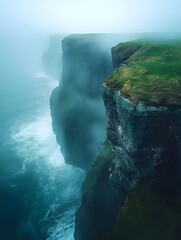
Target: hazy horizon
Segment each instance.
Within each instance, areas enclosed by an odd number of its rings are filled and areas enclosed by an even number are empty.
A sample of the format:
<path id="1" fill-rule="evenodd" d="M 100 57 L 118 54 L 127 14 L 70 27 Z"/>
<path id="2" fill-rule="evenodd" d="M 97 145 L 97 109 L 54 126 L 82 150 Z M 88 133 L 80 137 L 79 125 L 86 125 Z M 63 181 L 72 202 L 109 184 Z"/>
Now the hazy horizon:
<path id="1" fill-rule="evenodd" d="M 80 0 L 76 1 L 70 0 L 26 0 L 28 1 L 18 0 L 13 1 L 7 0 L 0 3 L 0 11 L 1 19 L 0 24 L 1 32 L 15 32 L 13 33 L 28 31 L 41 31 L 47 34 L 68 33 L 66 34 L 75 33 L 112 33 L 117 32 L 121 33 L 138 32 L 180 32 L 181 13 L 180 15 L 181 4 L 181 0 L 154 0 L 150 1 L 138 0 L 129 0 L 125 1 L 121 0 L 98 0 L 86 1 Z"/>

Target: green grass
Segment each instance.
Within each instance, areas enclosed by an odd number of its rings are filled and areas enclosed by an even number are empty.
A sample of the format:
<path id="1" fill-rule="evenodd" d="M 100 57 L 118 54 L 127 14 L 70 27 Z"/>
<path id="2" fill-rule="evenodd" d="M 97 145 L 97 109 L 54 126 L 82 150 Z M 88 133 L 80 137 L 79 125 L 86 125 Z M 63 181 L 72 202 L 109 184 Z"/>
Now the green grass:
<path id="1" fill-rule="evenodd" d="M 131 42 L 120 44 L 113 49 L 114 52 L 120 52 L 126 49 L 133 49 L 139 46 L 141 48 L 135 53 L 126 61 L 124 66 L 114 73 L 110 78 L 106 80 L 106 84 L 111 87 L 118 89 L 124 97 L 128 98 L 132 101 L 136 103 L 141 102 L 149 104 L 157 105 L 176 106 L 181 106 L 181 42 L 162 43 L 158 42 L 152 43 L 148 41 L 135 41 Z"/>
<path id="2" fill-rule="evenodd" d="M 106 234 L 102 239 L 107 240 L 181 240 L 181 200 L 176 200 L 170 196 L 169 198 L 160 194 L 155 190 L 147 186 L 148 187 L 137 185 L 131 192 L 127 202 L 124 207 L 120 213 L 116 222 L 111 231 Z"/>

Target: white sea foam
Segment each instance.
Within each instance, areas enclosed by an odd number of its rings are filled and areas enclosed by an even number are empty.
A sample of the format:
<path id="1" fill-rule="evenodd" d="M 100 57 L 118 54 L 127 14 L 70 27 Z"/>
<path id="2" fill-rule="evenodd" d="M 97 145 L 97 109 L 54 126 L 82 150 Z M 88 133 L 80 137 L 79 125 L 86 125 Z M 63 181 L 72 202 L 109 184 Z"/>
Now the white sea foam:
<path id="1" fill-rule="evenodd" d="M 19 127 L 13 134 L 13 139 L 18 143 L 16 146 L 18 155 L 22 157 L 27 161 L 34 161 L 39 159 L 49 161 L 49 163 L 55 166 L 60 165 L 64 163 L 64 160 L 62 154 L 61 154 L 59 145 L 57 144 L 55 136 L 51 128 L 51 119 L 49 111 L 44 113 L 40 113 L 40 116 L 36 116 L 34 120 L 30 122 L 22 123 Z"/>
<path id="2" fill-rule="evenodd" d="M 73 235 L 74 231 L 75 219 L 75 213 L 78 208 L 80 204 L 81 194 L 81 190 L 80 186 L 81 186 L 85 176 L 85 173 L 81 170 L 71 166 L 65 165 L 55 172 L 57 173 L 52 175 L 52 180 L 54 186 L 57 187 L 54 191 L 59 192 L 54 202 L 51 206 L 47 215 L 47 219 L 54 219 L 54 224 L 49 227 L 48 232 L 49 238 L 48 236 L 47 240 L 72 240 L 74 239 Z M 61 211 L 62 207 L 64 210 L 63 215 Z M 63 185 L 66 183 L 66 186 Z"/>
<path id="3" fill-rule="evenodd" d="M 54 227 L 50 227 L 48 232 L 49 234 L 49 236 L 47 240 L 74 240 L 74 235 L 73 237 L 74 229 L 75 213 L 75 209 L 71 209 L 62 217 L 61 221 L 57 221 L 57 223 Z"/>
<path id="4" fill-rule="evenodd" d="M 23 169 L 25 170 L 32 166 L 27 163 L 32 163 L 36 165 L 36 170 L 39 176 L 40 189 L 39 196 L 47 201 L 49 205 L 44 221 L 45 221 L 48 227 L 48 234 L 49 236 L 47 240 L 73 240 L 74 225 L 75 219 L 75 212 L 80 204 L 81 195 L 81 186 L 85 175 L 83 171 L 74 167 L 65 164 L 64 159 L 60 151 L 60 146 L 56 143 L 56 138 L 52 130 L 49 101 L 50 95 L 53 89 L 58 85 L 57 81 L 41 74 L 39 74 L 35 76 L 34 75 L 36 96 L 32 102 L 28 105 L 29 111 L 20 116 L 19 116 L 13 124 L 11 137 L 13 141 L 17 155 L 24 159 Z M 23 107 L 26 109 L 27 106 Z"/>
<path id="5" fill-rule="evenodd" d="M 55 166 L 60 165 L 64 163 L 64 159 L 60 151 L 60 148 L 56 141 L 56 138 L 52 130 L 52 126 L 50 112 L 49 100 L 51 92 L 58 84 L 57 81 L 42 73 L 35 76 L 39 81 L 37 84 L 37 96 L 36 96 L 39 100 L 35 99 L 31 111 L 34 116 L 30 116 L 30 120 L 25 116 L 20 116 L 14 124 L 12 134 L 12 138 L 16 143 L 16 150 L 19 156 L 25 158 L 25 163 L 28 161 L 34 161 L 39 159 L 49 161 L 49 163 Z"/>

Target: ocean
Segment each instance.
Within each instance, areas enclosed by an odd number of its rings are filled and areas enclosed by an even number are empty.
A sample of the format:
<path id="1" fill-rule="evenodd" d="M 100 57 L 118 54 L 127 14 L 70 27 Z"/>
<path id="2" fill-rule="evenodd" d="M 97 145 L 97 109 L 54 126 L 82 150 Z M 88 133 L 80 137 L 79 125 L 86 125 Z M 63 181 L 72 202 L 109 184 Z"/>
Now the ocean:
<path id="1" fill-rule="evenodd" d="M 8 81 L 8 74 L 2 74 L 4 81 L 1 80 L 1 100 L 0 107 L 1 111 L 0 126 L 0 240 L 7 240 L 73 240 L 75 213 L 81 202 L 81 188 L 85 175 L 82 170 L 66 164 L 60 150 L 60 146 L 56 143 L 56 138 L 52 130 L 52 123 L 51 119 L 49 101 L 52 90 L 58 85 L 58 81 L 40 71 L 32 76 L 28 74 L 23 74 L 19 71 L 18 76 L 10 74 L 14 79 L 13 85 L 14 90 Z"/>

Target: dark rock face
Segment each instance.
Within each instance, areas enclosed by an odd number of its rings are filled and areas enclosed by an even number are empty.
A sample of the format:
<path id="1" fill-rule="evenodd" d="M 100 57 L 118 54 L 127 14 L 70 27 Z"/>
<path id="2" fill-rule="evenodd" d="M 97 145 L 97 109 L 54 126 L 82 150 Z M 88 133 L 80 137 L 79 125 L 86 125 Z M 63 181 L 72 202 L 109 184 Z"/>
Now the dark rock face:
<path id="1" fill-rule="evenodd" d="M 180 178 L 181 174 L 180 169 L 181 165 L 180 142 L 180 130 L 179 123 L 181 119 L 179 109 L 172 109 L 165 107 L 161 107 L 147 106 L 140 103 L 136 105 L 131 102 L 127 99 L 123 98 L 118 91 L 111 89 L 104 85 L 103 95 L 107 111 L 107 131 L 108 139 L 110 140 L 114 154 L 114 167 L 110 179 L 114 182 L 115 186 L 121 194 L 125 192 L 125 198 L 128 191 L 133 188 L 135 184 L 138 180 L 142 182 L 154 185 L 165 191 L 170 191 L 176 194 L 180 194 L 181 185 Z"/>
<path id="2" fill-rule="evenodd" d="M 117 47 L 113 47 L 111 50 L 112 54 L 112 58 L 114 69 L 118 69 L 121 65 L 123 63 L 130 58 L 130 56 L 137 52 L 142 46 L 140 45 L 141 46 L 137 46 L 130 48 L 129 48 L 125 46 L 119 47 L 119 51 L 117 51 Z"/>
<path id="3" fill-rule="evenodd" d="M 125 232 L 134 229 L 134 231 L 131 235 L 137 234 L 137 240 L 141 234 L 144 240 L 146 235 L 142 234 L 142 228 L 144 228 L 144 219 L 146 210 L 141 207 L 141 214 L 138 213 L 138 229 L 135 230 L 134 223 L 126 214 L 127 210 L 131 212 L 136 222 L 135 212 L 137 208 L 136 203 L 134 209 L 134 201 L 128 197 L 131 191 L 135 192 L 135 198 L 142 199 L 141 206 L 152 204 L 153 200 L 153 213 L 150 211 L 146 228 L 152 232 L 155 230 L 155 225 L 149 225 L 150 219 L 159 218 L 156 206 L 159 205 L 159 209 L 166 212 L 171 205 L 174 215 L 170 214 L 171 220 L 175 218 L 175 208 L 179 212 L 178 203 L 181 198 L 181 109 L 167 107 L 146 105 L 141 103 L 135 104 L 122 96 L 118 90 L 109 87 L 104 83 L 102 91 L 107 117 L 107 137 L 112 149 L 112 160 L 105 172 L 104 163 L 99 169 L 100 175 L 106 172 L 106 178 L 101 181 L 95 177 L 93 169 L 91 171 L 91 175 L 87 175 L 89 182 L 94 181 L 93 187 L 86 189 L 83 193 L 82 204 L 77 213 L 76 219 L 75 240 L 106 240 L 132 239 Z M 138 49 L 124 49 L 123 52 L 113 54 L 114 67 L 118 68 Z M 158 228 L 161 229 L 164 224 L 165 215 L 161 213 L 160 222 L 160 226 L 158 220 Z M 113 213 L 111 220 L 104 225 L 104 221 L 108 213 Z M 108 157 L 103 155 L 102 161 L 106 164 Z M 101 162 L 98 157 L 96 160 L 97 166 Z M 177 239 L 177 233 L 174 233 L 173 239 Z M 154 235 L 148 239 L 155 240 Z M 120 234 L 120 228 L 123 229 L 123 234 Z M 96 220 L 96 214 L 98 214 L 98 223 Z M 177 227 L 169 231 L 174 232 Z M 153 199 L 148 204 L 149 198 Z M 124 221 L 129 224 L 124 226 Z M 171 221 L 167 218 L 166 222 Z M 121 218 L 123 212 L 125 215 Z M 148 196 L 147 200 L 144 195 Z M 125 205 L 128 208 L 124 209 Z M 111 189 L 112 193 L 108 191 Z M 106 205 L 107 202 L 111 204 Z M 180 220 L 179 213 L 178 218 Z M 126 226 L 129 226 L 127 230 Z"/>
<path id="4" fill-rule="evenodd" d="M 104 85 L 103 90 L 103 96 L 107 112 L 107 136 L 111 144 L 113 153 L 113 159 L 110 173 L 109 180 L 117 190 L 119 195 L 119 206 L 120 210 L 118 210 L 116 223 L 111 227 L 108 235 L 104 233 L 99 239 L 115 240 L 122 239 L 133 239 L 129 236 L 136 234 L 137 239 L 145 239 L 146 233 L 142 233 L 142 228 L 144 228 L 144 222 L 143 218 L 146 216 L 146 208 L 140 208 L 141 214 L 134 215 L 137 210 L 137 206 L 129 195 L 132 190 L 139 196 L 138 183 L 142 190 L 140 197 L 144 196 L 139 206 L 144 206 L 149 201 L 145 197 L 145 192 L 148 191 L 152 192 L 150 206 L 154 211 L 147 216 L 148 222 L 145 223 L 145 227 L 147 231 L 154 232 L 155 228 L 154 222 L 152 221 L 155 217 L 159 219 L 157 227 L 159 230 L 166 222 L 173 221 L 176 217 L 180 220 L 179 214 L 180 210 L 179 204 L 181 197 L 181 134 L 180 130 L 181 110 L 165 107 L 147 106 L 141 103 L 135 104 L 126 99 L 121 96 L 119 91 L 111 89 Z M 173 239 L 179 239 L 178 235 L 180 236 L 179 226 L 176 223 L 174 226 L 170 225 L 169 231 L 172 232 Z M 166 238 L 162 230 L 159 237 L 150 237 L 150 239 L 170 239 L 168 235 Z M 127 220 L 133 215 L 138 223 L 135 228 L 135 223 Z M 163 212 L 157 217 L 156 206 L 158 205 Z M 168 211 L 174 215 L 164 216 L 163 211 Z M 129 233 L 129 228 L 135 229 L 132 234 Z M 129 211 L 131 208 L 133 212 Z"/>
<path id="5" fill-rule="evenodd" d="M 97 40 L 97 35 L 93 36 L 81 35 L 71 35 L 63 40 L 62 45 L 63 57 L 62 61 L 63 65 L 62 73 L 61 86 L 52 93 L 51 101 L 51 110 L 53 122 L 53 128 L 56 135 L 66 162 L 73 165 L 84 169 L 88 169 L 92 161 L 97 154 L 100 143 L 105 140 L 106 130 L 106 118 L 104 106 L 101 94 L 101 87 L 104 79 L 111 75 L 113 71 L 110 49 L 99 40 Z"/>
<path id="6" fill-rule="evenodd" d="M 112 152 L 111 147 L 108 141 L 106 141 L 103 146 L 100 152 L 88 173 L 84 183 L 83 188 L 82 204 L 77 212 L 76 216 L 75 235 L 75 239 L 82 240 L 96 240 L 100 239 L 100 233 L 105 232 L 113 225 L 116 219 L 117 213 L 119 209 L 119 197 L 118 193 L 114 187 L 109 180 L 110 170 L 112 163 Z"/>
<path id="7" fill-rule="evenodd" d="M 162 106 L 148 106 L 141 103 L 135 104 L 120 95 L 120 91 L 107 87 L 105 83 L 103 86 L 103 97 L 107 113 L 107 135 L 112 147 L 114 155 L 114 168 L 112 171 L 110 178 L 121 194 L 122 202 L 123 204 L 127 196 L 127 192 L 134 187 L 135 184 L 138 180 L 150 184 L 154 185 L 166 191 L 171 191 L 176 194 L 180 194 L 180 188 L 181 184 L 180 180 L 181 174 L 180 167 L 181 169 L 181 147 L 180 142 L 181 134 L 179 125 L 181 120 L 180 115 L 181 110 Z M 112 49 L 113 64 L 115 69 L 123 64 L 135 53 L 143 46 L 136 46 L 126 43 L 124 44 L 120 44 Z"/>
<path id="8" fill-rule="evenodd" d="M 103 165 L 100 165 L 99 155 L 96 160 L 97 164 L 101 166 L 99 169 L 99 175 L 106 173 L 106 178 L 101 180 L 95 176 L 97 171 L 94 167 L 91 170 L 91 174 L 87 175 L 87 181 L 92 187 L 84 189 L 83 194 L 82 204 L 77 213 L 76 219 L 75 240 L 93 240 L 113 239 L 118 240 L 120 235 L 118 229 L 114 224 L 120 217 L 121 208 L 124 208 L 131 190 L 136 188 L 137 182 L 142 186 L 152 189 L 164 196 L 162 202 L 158 204 L 163 208 L 168 209 L 164 204 L 165 201 L 172 201 L 170 198 L 177 199 L 181 198 L 181 176 L 180 131 L 180 109 L 173 109 L 162 107 L 147 106 L 140 103 L 136 105 L 121 96 L 118 90 L 111 89 L 104 84 L 103 87 L 103 96 L 107 113 L 107 136 L 112 149 L 112 157 L 106 169 L 104 166 L 109 159 L 105 154 L 102 158 Z M 156 203 L 156 199 L 153 207 L 155 210 Z M 115 228 L 118 234 L 115 237 Z M 140 228 L 136 231 L 140 234 Z M 120 225 L 124 230 L 124 225 Z M 142 221 L 139 215 L 139 221 Z M 105 234 L 109 231 L 109 235 Z M 93 180 L 93 185 L 90 184 Z"/>

